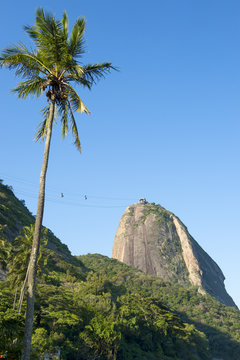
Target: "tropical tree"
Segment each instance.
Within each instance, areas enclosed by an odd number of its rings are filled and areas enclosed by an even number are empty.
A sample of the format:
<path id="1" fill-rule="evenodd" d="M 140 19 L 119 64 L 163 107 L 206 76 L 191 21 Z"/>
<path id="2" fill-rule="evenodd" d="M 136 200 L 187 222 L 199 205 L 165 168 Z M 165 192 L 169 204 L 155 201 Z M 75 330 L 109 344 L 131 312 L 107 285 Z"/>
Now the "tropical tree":
<path id="1" fill-rule="evenodd" d="M 4 234 L 4 230 L 6 226 L 7 225 L 0 225 L 0 269 L 5 270 L 7 269 L 8 262 L 11 255 L 11 250 L 12 248 L 10 242 L 9 242 Z"/>
<path id="2" fill-rule="evenodd" d="M 13 91 L 21 98 L 25 99 L 29 95 L 41 96 L 45 92 L 47 99 L 47 105 L 43 110 L 43 120 L 36 135 L 36 139 L 45 139 L 45 144 L 39 190 L 37 214 L 36 216 L 34 236 L 28 273 L 27 308 L 22 360 L 30 360 L 30 354 L 34 309 L 34 301 L 36 277 L 36 271 L 44 206 L 46 177 L 53 123 L 56 116 L 60 115 L 62 126 L 62 133 L 63 139 L 69 130 L 73 133 L 75 146 L 81 151 L 81 147 L 77 127 L 74 116 L 74 111 L 89 114 L 90 112 L 72 85 L 80 85 L 90 89 L 95 82 L 113 68 L 112 63 L 92 64 L 84 65 L 79 61 L 85 52 L 84 45 L 84 35 L 86 22 L 84 18 L 78 18 L 69 35 L 67 15 L 65 11 L 61 22 L 42 9 L 37 9 L 34 25 L 23 28 L 33 42 L 33 48 L 28 49 L 23 43 L 4 49 L 0 57 L 0 64 L 10 69 L 15 69 L 15 75 L 23 79 Z"/>
<path id="3" fill-rule="evenodd" d="M 31 251 L 34 235 L 34 225 L 30 223 L 30 226 L 26 226 L 21 229 L 20 233 L 14 240 L 12 244 L 13 248 L 11 259 L 9 263 L 9 268 L 8 277 L 11 281 L 12 285 L 17 287 L 16 288 L 13 308 L 15 308 L 17 293 L 19 284 L 21 284 L 21 288 L 19 300 L 18 305 L 18 312 L 21 313 L 21 311 L 26 285 L 27 284 L 29 267 L 28 267 Z M 47 245 L 48 239 L 46 238 L 47 230 L 46 228 L 42 228 L 41 233 L 41 239 L 40 243 L 39 254 L 37 263 L 39 268 L 43 269 L 43 262 L 46 262 L 47 259 L 42 259 L 42 251 L 43 247 Z"/>

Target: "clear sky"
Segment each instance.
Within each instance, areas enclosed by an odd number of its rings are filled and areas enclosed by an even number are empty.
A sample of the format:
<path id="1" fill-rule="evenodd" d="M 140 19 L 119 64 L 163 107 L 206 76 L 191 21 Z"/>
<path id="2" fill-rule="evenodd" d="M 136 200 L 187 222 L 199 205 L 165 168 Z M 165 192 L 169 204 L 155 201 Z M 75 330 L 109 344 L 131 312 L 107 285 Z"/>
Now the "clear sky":
<path id="1" fill-rule="evenodd" d="M 144 196 L 150 202 L 158 203 L 176 214 L 187 226 L 191 234 L 218 264 L 226 277 L 226 289 L 240 307 L 240 293 L 239 280 L 240 270 L 239 211 L 240 193 L 240 146 L 239 142 L 240 124 L 240 5 L 239 1 L 207 0 L 195 1 L 191 0 L 109 1 L 49 1 L 23 0 L 19 2 L 4 1 L 1 5 L 0 49 L 21 41 L 28 44 L 28 40 L 22 29 L 24 25 L 33 24 L 36 8 L 40 6 L 61 18 L 63 11 L 67 10 L 71 26 L 78 16 L 85 16 L 87 21 L 85 63 L 111 61 L 121 71 L 112 73 L 94 87 L 91 92 L 79 88 L 79 92 L 92 115 L 76 115 L 82 146 L 82 155 L 73 147 L 71 135 L 62 142 L 59 126 L 55 126 L 47 178 L 47 190 L 44 222 L 70 249 L 73 254 L 99 253 L 110 257 L 115 233 L 121 217 L 126 207 Z M 19 100 L 10 91 L 16 84 L 15 74 L 5 70 L 0 70 L 1 120 L 0 145 L 1 162 L 0 175 L 5 184 L 12 185 L 16 195 L 25 201 L 31 212 L 36 213 L 37 196 L 43 149 L 43 142 L 35 143 L 33 139 L 37 126 L 41 120 L 40 110 L 44 105 L 45 100 Z"/>

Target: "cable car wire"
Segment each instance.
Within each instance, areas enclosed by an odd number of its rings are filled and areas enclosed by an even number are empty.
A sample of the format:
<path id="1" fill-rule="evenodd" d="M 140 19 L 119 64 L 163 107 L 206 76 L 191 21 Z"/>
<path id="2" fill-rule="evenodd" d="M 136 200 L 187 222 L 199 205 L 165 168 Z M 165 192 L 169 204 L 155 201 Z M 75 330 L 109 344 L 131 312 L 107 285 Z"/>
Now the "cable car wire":
<path id="1" fill-rule="evenodd" d="M 126 198 L 116 197 L 104 196 L 94 195 L 88 194 L 87 196 L 79 193 L 71 193 L 58 191 L 54 188 L 46 186 L 46 201 L 54 201 L 58 197 L 60 192 L 61 201 L 64 197 L 70 200 L 73 196 L 74 200 L 81 199 L 88 200 L 89 203 L 91 199 L 92 200 L 102 200 L 114 202 L 117 201 L 137 201 L 136 198 Z M 17 177 L 12 176 L 8 176 L 2 173 L 1 178 L 19 183 L 23 185 L 23 186 L 14 185 L 14 189 L 18 194 L 18 195 L 31 197 L 32 198 L 38 198 L 36 191 L 36 183 Z M 60 203 L 71 204 L 78 204 L 79 206 L 96 207 L 102 207 L 106 208 L 117 207 L 123 207 L 127 205 L 117 205 L 113 204 L 107 205 L 99 205 L 99 203 L 95 204 L 81 204 L 78 202 L 67 202 L 65 200 Z M 26 185 L 27 189 L 23 187 Z"/>

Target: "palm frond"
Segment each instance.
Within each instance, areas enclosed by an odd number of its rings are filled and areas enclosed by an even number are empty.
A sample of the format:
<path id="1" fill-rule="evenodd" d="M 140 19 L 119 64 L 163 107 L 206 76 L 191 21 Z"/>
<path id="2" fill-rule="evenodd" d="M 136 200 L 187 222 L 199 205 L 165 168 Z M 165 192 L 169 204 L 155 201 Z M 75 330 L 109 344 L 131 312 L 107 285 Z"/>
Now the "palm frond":
<path id="1" fill-rule="evenodd" d="M 69 52 L 73 58 L 76 57 L 80 57 L 85 53 L 84 46 L 84 42 L 83 38 L 85 30 L 86 24 L 85 18 L 84 17 L 77 19 L 77 20 L 74 25 L 72 31 L 69 41 Z"/>
<path id="2" fill-rule="evenodd" d="M 84 67 L 78 64 L 77 63 L 74 67 L 73 65 L 73 69 L 76 75 L 80 78 L 82 78 L 82 75 L 83 77 L 85 71 Z"/>
<path id="3" fill-rule="evenodd" d="M 35 24 L 32 26 L 25 26 L 24 29 L 33 40 L 37 48 L 41 53 L 46 63 L 57 66 L 58 68 L 67 51 L 68 45 L 66 35 L 67 16 L 64 17 L 64 24 L 65 28 L 63 30 L 63 23 L 57 20 L 50 13 L 44 12 L 41 8 L 37 10 Z"/>
<path id="4" fill-rule="evenodd" d="M 17 93 L 19 98 L 25 99 L 28 95 L 35 95 L 38 97 L 41 95 L 45 88 L 46 84 L 46 79 L 44 79 L 40 77 L 36 77 L 36 78 L 31 79 L 24 82 L 20 82 L 18 86 L 11 91 Z"/>
<path id="5" fill-rule="evenodd" d="M 47 130 L 47 122 L 49 115 L 50 106 L 46 106 L 46 107 L 41 110 L 41 111 L 43 115 L 44 120 L 39 124 L 35 139 L 35 141 L 37 141 L 41 139 L 43 140 L 46 136 Z"/>
<path id="6" fill-rule="evenodd" d="M 81 154 L 81 145 L 80 141 L 77 127 L 74 116 L 71 106 L 71 104 L 72 103 L 68 102 L 68 106 L 70 114 L 71 129 L 74 139 L 74 144 L 80 152 Z"/>
<path id="7" fill-rule="evenodd" d="M 65 85 L 67 94 L 68 94 L 69 101 L 71 105 L 72 110 L 75 111 L 82 113 L 85 112 L 86 114 L 90 114 L 90 111 L 85 105 L 77 93 L 69 84 L 65 83 L 62 83 Z"/>
<path id="8" fill-rule="evenodd" d="M 68 19 L 66 11 L 64 11 L 62 21 L 62 25 L 63 33 L 65 37 L 66 41 L 68 38 Z"/>
<path id="9" fill-rule="evenodd" d="M 67 101 L 63 101 L 58 104 L 58 110 L 61 115 L 62 129 L 62 138 L 64 139 L 66 137 L 68 130 L 68 111 L 69 113 L 68 105 Z"/>
<path id="10" fill-rule="evenodd" d="M 24 30 L 34 42 L 37 41 L 39 35 L 37 29 L 35 25 L 29 26 L 30 25 L 25 25 L 23 28 Z M 36 11 L 36 23 L 38 18 L 44 17 L 44 13 L 42 8 L 38 8 Z"/>
<path id="11" fill-rule="evenodd" d="M 84 77 L 84 67 L 78 64 L 75 64 L 69 68 L 65 75 L 65 79 L 68 81 L 74 81 L 76 84 L 81 85 L 88 88 L 89 89 L 91 89 L 92 85 L 92 83 Z"/>
<path id="12" fill-rule="evenodd" d="M 36 76 L 40 73 L 47 75 L 52 72 L 39 58 L 33 51 L 29 51 L 24 44 L 19 43 L 19 44 L 12 47 L 4 49 L 1 55 L 0 59 L 0 63 L 4 66 L 10 69 L 15 68 L 16 70 L 16 76 L 28 77 L 33 75 Z"/>
<path id="13" fill-rule="evenodd" d="M 105 62 L 107 63 L 97 64 L 89 64 L 83 67 L 84 68 L 84 72 L 83 79 L 87 81 L 91 84 L 91 86 L 96 83 L 96 81 L 103 77 L 112 70 L 116 70 L 118 69 L 114 67 L 113 68 L 112 63 L 109 63 Z"/>
<path id="14" fill-rule="evenodd" d="M 36 12 L 36 17 L 35 24 L 32 26 L 25 27 L 25 30 L 29 35 L 34 34 L 33 37 L 36 41 L 36 45 L 40 43 L 40 44 L 45 45 L 47 41 L 52 40 L 57 34 L 58 36 L 61 31 L 62 25 L 60 21 L 56 20 L 52 15 L 52 14 L 48 12 L 44 12 L 42 8 L 38 8 Z"/>

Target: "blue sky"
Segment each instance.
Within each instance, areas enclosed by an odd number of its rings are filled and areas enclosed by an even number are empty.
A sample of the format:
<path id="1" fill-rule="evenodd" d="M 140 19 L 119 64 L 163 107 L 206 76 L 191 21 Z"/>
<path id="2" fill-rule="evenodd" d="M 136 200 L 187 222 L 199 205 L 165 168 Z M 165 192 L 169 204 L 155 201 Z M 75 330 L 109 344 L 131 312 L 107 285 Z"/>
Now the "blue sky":
<path id="1" fill-rule="evenodd" d="M 240 5 L 238 1 L 204 0 L 200 1 L 172 0 L 104 2 L 94 1 L 22 1 L 15 4 L 8 2 L 1 4 L 1 28 L 0 49 L 21 41 L 29 43 L 22 29 L 24 25 L 33 23 L 36 8 L 40 6 L 61 18 L 63 11 L 67 11 L 71 26 L 78 16 L 85 16 L 87 21 L 85 63 L 111 61 L 121 71 L 113 72 L 95 86 L 91 92 L 79 88 L 79 92 L 92 115 L 76 115 L 82 146 L 82 155 L 73 147 L 71 135 L 63 142 L 60 135 L 60 126 L 55 126 L 47 178 L 47 191 L 44 223 L 69 247 L 73 254 L 99 253 L 110 256 L 115 233 L 122 214 L 127 206 L 138 201 L 139 197 L 146 197 L 148 201 L 158 203 L 176 214 L 185 224 L 192 235 L 219 265 L 226 277 L 226 289 L 240 307 L 239 275 L 240 271 L 239 255 L 240 251 L 239 232 L 240 170 L 239 166 L 240 152 L 239 142 L 240 118 L 240 49 L 239 44 L 240 26 L 239 19 Z M 33 139 L 37 126 L 41 120 L 40 110 L 44 105 L 45 98 L 21 101 L 9 92 L 16 84 L 15 74 L 1 69 L 1 128 L 0 139 L 1 169 L 0 176 L 6 184 L 12 185 L 17 196 L 25 201 L 31 212 L 36 213 L 37 196 L 43 149 L 43 143 L 35 143 Z M 85 193 L 89 199 L 84 200 Z"/>

